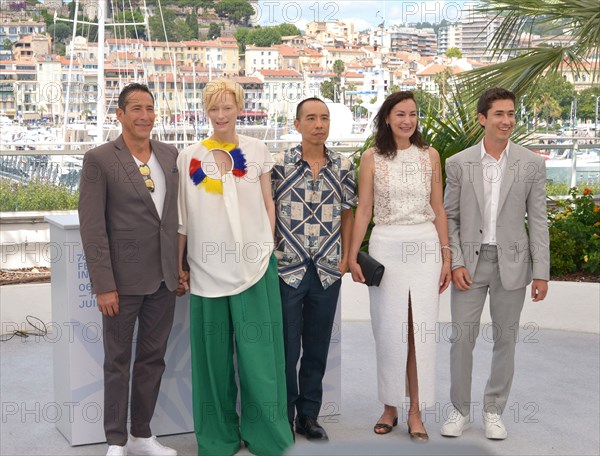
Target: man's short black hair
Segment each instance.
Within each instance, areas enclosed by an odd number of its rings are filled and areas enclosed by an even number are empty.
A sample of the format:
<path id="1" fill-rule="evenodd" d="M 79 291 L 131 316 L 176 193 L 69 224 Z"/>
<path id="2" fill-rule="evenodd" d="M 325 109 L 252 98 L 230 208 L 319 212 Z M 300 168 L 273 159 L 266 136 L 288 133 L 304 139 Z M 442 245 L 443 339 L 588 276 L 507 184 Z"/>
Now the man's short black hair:
<path id="1" fill-rule="evenodd" d="M 126 106 L 129 95 L 133 92 L 138 91 L 148 93 L 151 97 L 154 104 L 154 97 L 147 85 L 138 83 L 131 83 L 124 87 L 122 91 L 120 92 L 118 100 L 118 106 L 121 110 L 125 111 Z"/>
<path id="2" fill-rule="evenodd" d="M 296 120 L 300 120 L 302 106 L 307 102 L 312 101 L 317 101 L 322 103 L 327 107 L 326 103 L 321 99 L 317 97 L 310 97 L 303 100 L 297 105 L 296 114 Z"/>
<path id="3" fill-rule="evenodd" d="M 499 87 L 495 87 L 487 90 L 481 95 L 478 101 L 477 106 L 477 110 L 478 114 L 481 114 L 487 118 L 488 112 L 493 102 L 499 100 L 511 100 L 516 104 L 516 97 L 514 93 L 507 89 Z"/>

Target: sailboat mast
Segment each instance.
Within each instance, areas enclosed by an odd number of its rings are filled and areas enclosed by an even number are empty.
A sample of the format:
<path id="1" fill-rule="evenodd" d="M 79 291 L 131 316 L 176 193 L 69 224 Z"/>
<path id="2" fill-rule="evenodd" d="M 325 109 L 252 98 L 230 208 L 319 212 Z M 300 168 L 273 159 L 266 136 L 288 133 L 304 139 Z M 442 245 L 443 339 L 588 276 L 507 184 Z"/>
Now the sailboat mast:
<path id="1" fill-rule="evenodd" d="M 105 116 L 105 87 L 106 87 L 104 74 L 105 62 L 104 54 L 105 52 L 105 28 L 107 9 L 107 0 L 98 0 L 98 58 L 97 73 L 98 95 L 96 110 L 97 129 L 96 142 L 99 145 L 104 142 L 104 137 L 103 128 Z"/>
<path id="2" fill-rule="evenodd" d="M 74 56 L 74 44 L 76 35 L 78 11 L 79 11 L 79 0 L 75 0 L 75 4 L 73 22 L 73 28 L 72 33 L 70 53 L 69 60 L 69 65 L 67 77 L 67 85 L 66 96 L 64 100 L 63 119 L 63 141 L 65 144 L 68 142 L 67 133 L 67 128 L 69 120 L 69 107 L 71 90 L 72 80 L 72 72 Z"/>

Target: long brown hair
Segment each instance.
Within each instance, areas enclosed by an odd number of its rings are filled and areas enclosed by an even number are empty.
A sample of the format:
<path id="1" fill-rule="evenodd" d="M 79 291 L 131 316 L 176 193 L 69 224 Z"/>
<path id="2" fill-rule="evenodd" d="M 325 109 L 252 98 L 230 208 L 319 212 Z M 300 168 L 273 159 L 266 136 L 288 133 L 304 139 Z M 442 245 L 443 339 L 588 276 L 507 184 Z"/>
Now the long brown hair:
<path id="1" fill-rule="evenodd" d="M 386 123 L 386 119 L 396 104 L 406 100 L 413 100 L 416 106 L 416 100 L 413 93 L 409 91 L 399 91 L 391 94 L 386 98 L 374 119 L 375 133 L 375 139 L 376 153 L 380 154 L 388 158 L 395 158 L 397 151 L 397 147 L 391 129 Z M 424 148 L 428 147 L 424 140 L 419 128 L 418 117 L 417 120 L 417 125 L 414 132 L 409 139 L 410 143 L 420 148 Z"/>

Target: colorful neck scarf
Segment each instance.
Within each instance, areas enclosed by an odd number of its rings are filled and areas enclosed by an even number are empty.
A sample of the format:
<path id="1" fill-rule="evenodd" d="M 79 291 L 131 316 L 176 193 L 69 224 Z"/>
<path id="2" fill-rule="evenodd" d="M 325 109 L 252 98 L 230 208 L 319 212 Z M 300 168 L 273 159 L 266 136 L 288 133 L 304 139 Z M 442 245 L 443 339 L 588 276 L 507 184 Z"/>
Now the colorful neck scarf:
<path id="1" fill-rule="evenodd" d="M 244 177 L 247 173 L 247 164 L 245 156 L 241 149 L 234 144 L 230 143 L 224 143 L 211 139 L 206 139 L 201 142 L 208 151 L 217 150 L 221 150 L 227 152 L 230 156 L 233 162 L 233 166 L 231 171 L 234 176 L 239 177 Z M 201 160 L 192 158 L 189 169 L 189 174 L 194 184 L 200 188 L 204 188 L 206 192 L 212 193 L 223 194 L 223 189 L 222 180 L 208 177 L 202 168 L 202 164 Z"/>

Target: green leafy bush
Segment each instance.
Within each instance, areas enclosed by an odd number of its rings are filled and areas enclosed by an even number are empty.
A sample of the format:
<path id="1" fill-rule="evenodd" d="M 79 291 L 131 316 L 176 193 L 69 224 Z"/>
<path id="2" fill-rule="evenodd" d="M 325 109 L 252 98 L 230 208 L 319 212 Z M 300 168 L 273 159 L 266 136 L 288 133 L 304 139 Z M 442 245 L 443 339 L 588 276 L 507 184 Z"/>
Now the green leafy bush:
<path id="1" fill-rule="evenodd" d="M 585 271 L 594 274 L 600 274 L 600 207 L 593 201 L 593 191 L 587 187 L 580 193 L 575 186 L 569 190 L 569 198 L 556 202 L 556 208 L 549 210 L 548 214 L 550 237 L 550 249 L 551 275 L 556 276 Z"/>
<path id="2" fill-rule="evenodd" d="M 71 191 L 67 186 L 54 184 L 41 180 L 36 180 L 26 183 L 17 183 L 13 182 L 8 179 L 0 179 L 0 212 L 21 211 L 68 210 L 77 208 L 78 202 L 78 193 Z"/>

